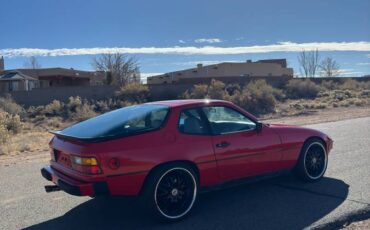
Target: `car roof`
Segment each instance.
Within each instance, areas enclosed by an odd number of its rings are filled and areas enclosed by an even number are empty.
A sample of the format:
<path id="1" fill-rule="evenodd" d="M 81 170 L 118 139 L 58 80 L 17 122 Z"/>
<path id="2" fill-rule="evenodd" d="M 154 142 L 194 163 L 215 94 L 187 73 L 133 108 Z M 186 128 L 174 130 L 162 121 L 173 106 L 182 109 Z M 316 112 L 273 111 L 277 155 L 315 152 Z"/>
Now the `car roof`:
<path id="1" fill-rule="evenodd" d="M 159 101 L 147 103 L 145 104 L 157 104 L 166 105 L 172 107 L 179 107 L 191 105 L 196 105 L 213 104 L 217 103 L 224 104 L 230 104 L 230 102 L 222 100 L 206 99 L 185 99 L 181 100 L 173 100 Z"/>

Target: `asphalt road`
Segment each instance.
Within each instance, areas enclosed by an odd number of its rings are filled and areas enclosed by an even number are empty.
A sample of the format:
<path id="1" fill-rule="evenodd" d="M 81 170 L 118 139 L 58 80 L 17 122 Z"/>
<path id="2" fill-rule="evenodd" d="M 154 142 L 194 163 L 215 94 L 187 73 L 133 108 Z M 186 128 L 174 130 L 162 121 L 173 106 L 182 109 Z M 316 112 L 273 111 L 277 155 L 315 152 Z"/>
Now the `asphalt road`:
<path id="1" fill-rule="evenodd" d="M 335 140 L 334 147 L 329 158 L 329 164 L 327 173 L 324 179 L 317 183 L 307 184 L 299 182 L 292 176 L 286 176 L 252 184 L 249 184 L 218 191 L 202 194 L 196 207 L 188 218 L 180 222 L 170 224 L 157 222 L 149 216 L 143 216 L 141 210 L 132 199 L 113 198 L 107 199 L 97 199 L 74 197 L 62 192 L 46 194 L 42 188 L 48 182 L 41 177 L 39 171 L 43 163 L 21 163 L 7 167 L 0 165 L 0 229 L 17 229 L 21 228 L 40 229 L 185 229 L 279 229 L 326 228 L 332 228 L 336 226 L 327 224 L 340 222 L 365 211 L 370 212 L 370 117 L 350 120 L 318 124 L 309 126 L 326 132 Z"/>

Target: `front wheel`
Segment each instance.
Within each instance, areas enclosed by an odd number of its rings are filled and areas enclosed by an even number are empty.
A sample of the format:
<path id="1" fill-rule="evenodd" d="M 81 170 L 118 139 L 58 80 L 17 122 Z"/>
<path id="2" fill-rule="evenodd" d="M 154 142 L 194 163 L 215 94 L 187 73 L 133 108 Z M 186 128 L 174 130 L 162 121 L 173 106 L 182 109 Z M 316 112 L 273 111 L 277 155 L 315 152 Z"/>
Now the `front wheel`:
<path id="1" fill-rule="evenodd" d="M 295 171 L 298 176 L 305 181 L 312 182 L 320 180 L 323 176 L 326 171 L 328 162 L 328 158 L 326 150 L 321 140 L 317 139 L 313 139 L 305 143 L 301 151 L 300 155 Z"/>
<path id="2" fill-rule="evenodd" d="M 178 220 L 186 216 L 192 208 L 196 200 L 198 189 L 196 176 L 190 167 L 178 166 L 167 166 L 153 173 L 153 174 L 147 183 L 147 191 L 145 192 L 146 200 L 151 203 L 151 209 L 162 219 L 173 221 Z"/>

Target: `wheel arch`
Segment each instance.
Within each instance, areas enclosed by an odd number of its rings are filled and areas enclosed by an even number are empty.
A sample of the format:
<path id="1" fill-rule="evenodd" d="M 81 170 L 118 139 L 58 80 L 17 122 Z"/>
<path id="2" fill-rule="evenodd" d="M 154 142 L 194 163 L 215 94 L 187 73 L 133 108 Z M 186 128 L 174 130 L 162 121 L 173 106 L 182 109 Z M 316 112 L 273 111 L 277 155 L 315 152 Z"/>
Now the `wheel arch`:
<path id="1" fill-rule="evenodd" d="M 306 139 L 303 144 L 302 147 L 302 148 L 310 141 L 317 140 L 321 142 L 321 145 L 322 143 L 324 147 L 326 152 L 328 152 L 327 145 L 326 141 L 322 137 L 318 136 L 314 135 L 316 136 L 311 136 L 307 138 Z"/>

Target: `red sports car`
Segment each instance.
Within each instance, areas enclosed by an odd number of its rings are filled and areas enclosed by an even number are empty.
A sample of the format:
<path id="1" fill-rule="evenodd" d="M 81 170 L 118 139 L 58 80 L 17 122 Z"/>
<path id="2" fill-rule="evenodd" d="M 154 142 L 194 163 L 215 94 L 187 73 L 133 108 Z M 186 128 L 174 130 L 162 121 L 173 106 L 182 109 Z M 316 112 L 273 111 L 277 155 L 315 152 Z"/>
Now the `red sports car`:
<path id="1" fill-rule="evenodd" d="M 286 125 L 265 124 L 260 122 L 252 115 L 230 102 L 218 100 L 175 100 L 149 103 L 122 108 L 79 123 L 56 133 L 50 143 L 51 151 L 50 165 L 41 169 L 42 176 L 56 185 L 45 186 L 47 191 L 62 190 L 72 195 L 93 197 L 102 195 L 123 196 L 141 196 L 156 214 L 168 220 L 177 220 L 187 215 L 192 208 L 200 190 L 222 185 L 226 185 L 243 179 L 260 178 L 269 175 L 277 175 L 284 171 L 292 170 L 304 181 L 316 181 L 322 178 L 327 168 L 328 154 L 333 145 L 332 139 L 322 132 L 306 128 Z"/>

